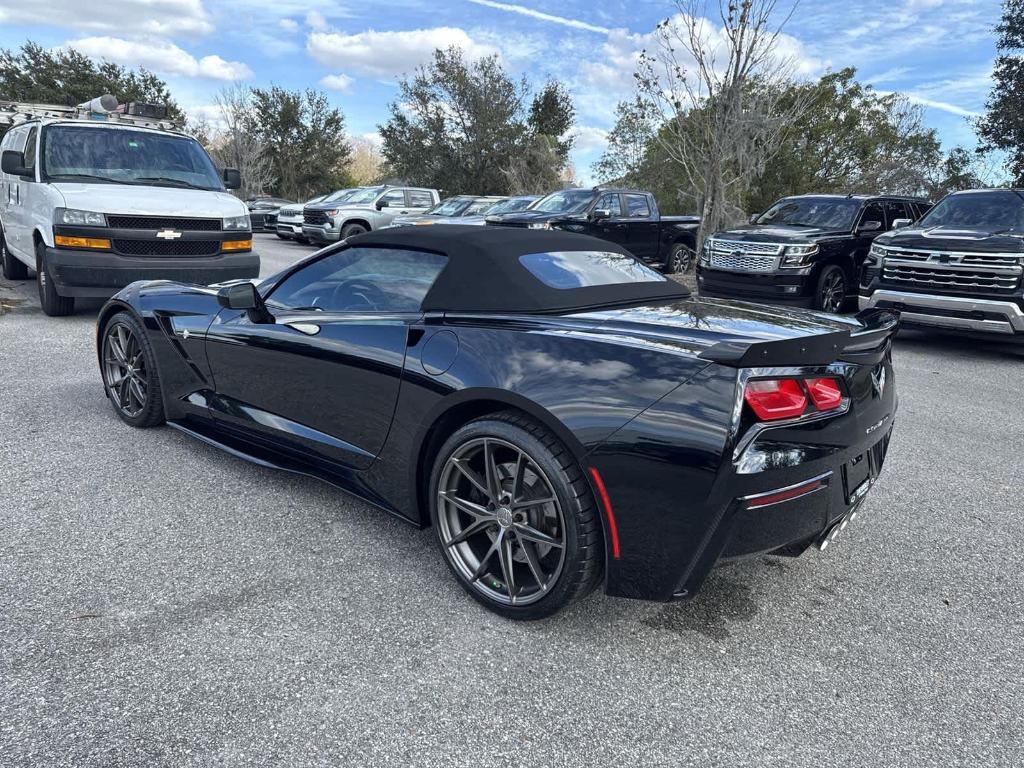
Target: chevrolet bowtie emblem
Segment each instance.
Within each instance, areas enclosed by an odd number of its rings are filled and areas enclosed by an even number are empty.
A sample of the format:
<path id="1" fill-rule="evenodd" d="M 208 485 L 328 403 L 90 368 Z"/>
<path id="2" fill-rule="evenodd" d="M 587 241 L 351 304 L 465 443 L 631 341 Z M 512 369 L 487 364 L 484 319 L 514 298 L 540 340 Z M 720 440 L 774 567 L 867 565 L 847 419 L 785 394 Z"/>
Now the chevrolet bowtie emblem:
<path id="1" fill-rule="evenodd" d="M 156 237 L 167 240 L 172 240 L 181 237 L 182 233 L 178 231 L 171 229 L 166 229 L 157 233 Z"/>
<path id="2" fill-rule="evenodd" d="M 871 377 L 873 388 L 877 397 L 881 398 L 884 392 L 886 381 L 886 372 L 883 365 L 879 365 L 871 372 Z"/>

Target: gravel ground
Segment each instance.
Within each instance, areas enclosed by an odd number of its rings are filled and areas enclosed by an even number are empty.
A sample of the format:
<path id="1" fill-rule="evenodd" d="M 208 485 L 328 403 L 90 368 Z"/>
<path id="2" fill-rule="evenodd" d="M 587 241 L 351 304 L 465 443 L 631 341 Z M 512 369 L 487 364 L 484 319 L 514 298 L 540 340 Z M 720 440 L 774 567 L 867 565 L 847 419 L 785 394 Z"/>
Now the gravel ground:
<path id="1" fill-rule="evenodd" d="M 830 550 L 793 560 L 765 557 L 718 569 L 695 601 L 668 605 L 610 599 L 597 594 L 543 624 L 510 624 L 479 609 L 448 576 L 430 538 L 318 482 L 254 467 L 168 429 L 133 431 L 115 417 L 102 395 L 92 344 L 95 304 L 64 320 L 42 316 L 29 284 L 1 283 L 0 363 L 0 764 L 7 766 L 479 765 L 912 766 L 1018 766 L 1024 763 L 1024 621 L 1024 570 L 1022 352 L 908 332 L 897 344 L 896 362 L 902 405 L 887 468 L 859 519 Z M 311 250 L 259 236 L 267 273 Z"/>

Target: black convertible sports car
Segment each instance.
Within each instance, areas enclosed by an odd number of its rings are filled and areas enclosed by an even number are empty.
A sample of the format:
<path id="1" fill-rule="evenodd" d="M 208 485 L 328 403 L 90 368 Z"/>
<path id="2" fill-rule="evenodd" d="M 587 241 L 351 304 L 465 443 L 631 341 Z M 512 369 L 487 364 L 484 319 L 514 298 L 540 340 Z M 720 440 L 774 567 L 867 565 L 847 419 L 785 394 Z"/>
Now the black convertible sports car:
<path id="1" fill-rule="evenodd" d="M 257 286 L 245 281 L 206 287 L 161 281 L 132 283 L 103 307 L 97 322 L 98 357 L 106 392 L 121 419 L 136 427 L 167 424 L 250 461 L 321 478 L 418 526 L 433 526 L 440 549 L 460 585 L 488 608 L 515 619 L 545 617 L 600 583 L 612 595 L 663 600 L 693 595 L 716 561 L 765 551 L 795 556 L 816 543 L 822 548 L 854 517 L 885 457 L 896 407 L 890 347 L 897 316 L 877 310 L 856 319 L 691 298 L 687 290 L 608 242 L 570 233 L 436 225 L 371 232 L 323 250 Z"/>

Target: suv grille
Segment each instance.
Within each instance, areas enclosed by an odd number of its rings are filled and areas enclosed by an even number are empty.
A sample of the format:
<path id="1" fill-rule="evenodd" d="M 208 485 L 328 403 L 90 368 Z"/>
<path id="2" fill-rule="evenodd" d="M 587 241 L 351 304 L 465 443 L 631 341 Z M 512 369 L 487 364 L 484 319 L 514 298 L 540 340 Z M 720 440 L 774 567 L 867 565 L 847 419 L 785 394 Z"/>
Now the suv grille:
<path id="1" fill-rule="evenodd" d="M 267 213 L 264 218 L 264 227 L 269 228 L 275 228 L 278 217 L 278 213 Z"/>
<path id="2" fill-rule="evenodd" d="M 115 239 L 112 244 L 115 251 L 124 255 L 137 256 L 206 256 L 215 255 L 220 252 L 220 241 L 190 240 L 176 241 L 137 240 Z"/>
<path id="3" fill-rule="evenodd" d="M 991 255 L 972 253 L 912 251 L 888 248 L 882 267 L 882 278 L 887 282 L 927 291 L 942 290 L 972 293 L 981 293 L 1015 290 L 1020 284 L 1023 272 L 1021 257 L 1007 254 Z"/>
<path id="4" fill-rule="evenodd" d="M 309 211 L 307 210 L 303 212 L 303 222 L 309 224 L 324 224 L 328 222 L 326 211 L 316 210 Z"/>
<path id="5" fill-rule="evenodd" d="M 710 268 L 738 272 L 770 273 L 777 269 L 779 256 L 783 248 L 781 244 L 726 240 L 714 238 L 710 240 Z"/>
<path id="6" fill-rule="evenodd" d="M 222 219 L 184 218 L 140 216 L 108 215 L 107 220 L 110 227 L 116 229 L 151 229 L 155 230 L 170 229 L 194 231 L 220 231 L 222 227 Z"/>

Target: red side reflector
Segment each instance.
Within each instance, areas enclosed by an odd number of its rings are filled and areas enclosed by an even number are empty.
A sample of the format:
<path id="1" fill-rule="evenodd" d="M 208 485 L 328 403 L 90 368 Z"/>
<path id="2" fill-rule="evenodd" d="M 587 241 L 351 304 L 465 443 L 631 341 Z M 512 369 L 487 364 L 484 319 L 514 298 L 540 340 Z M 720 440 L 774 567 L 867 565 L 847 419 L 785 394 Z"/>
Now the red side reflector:
<path id="1" fill-rule="evenodd" d="M 842 393 L 837 380 L 833 378 L 812 378 L 805 381 L 812 401 L 819 411 L 825 411 L 839 407 L 842 402 Z"/>
<path id="2" fill-rule="evenodd" d="M 794 418 L 803 414 L 807 405 L 807 397 L 796 379 L 768 379 L 747 382 L 744 393 L 744 398 L 759 419 L 766 421 Z"/>
<path id="3" fill-rule="evenodd" d="M 753 497 L 747 500 L 746 505 L 748 509 L 760 508 L 781 502 L 791 500 L 805 495 L 821 488 L 824 484 L 820 478 L 794 487 Z"/>
<path id="4" fill-rule="evenodd" d="M 611 549 L 611 554 L 614 559 L 620 559 L 620 547 L 616 521 L 614 515 L 610 499 L 602 478 L 597 468 L 591 467 L 589 471 L 594 482 L 596 488 L 608 522 L 608 527 Z"/>

